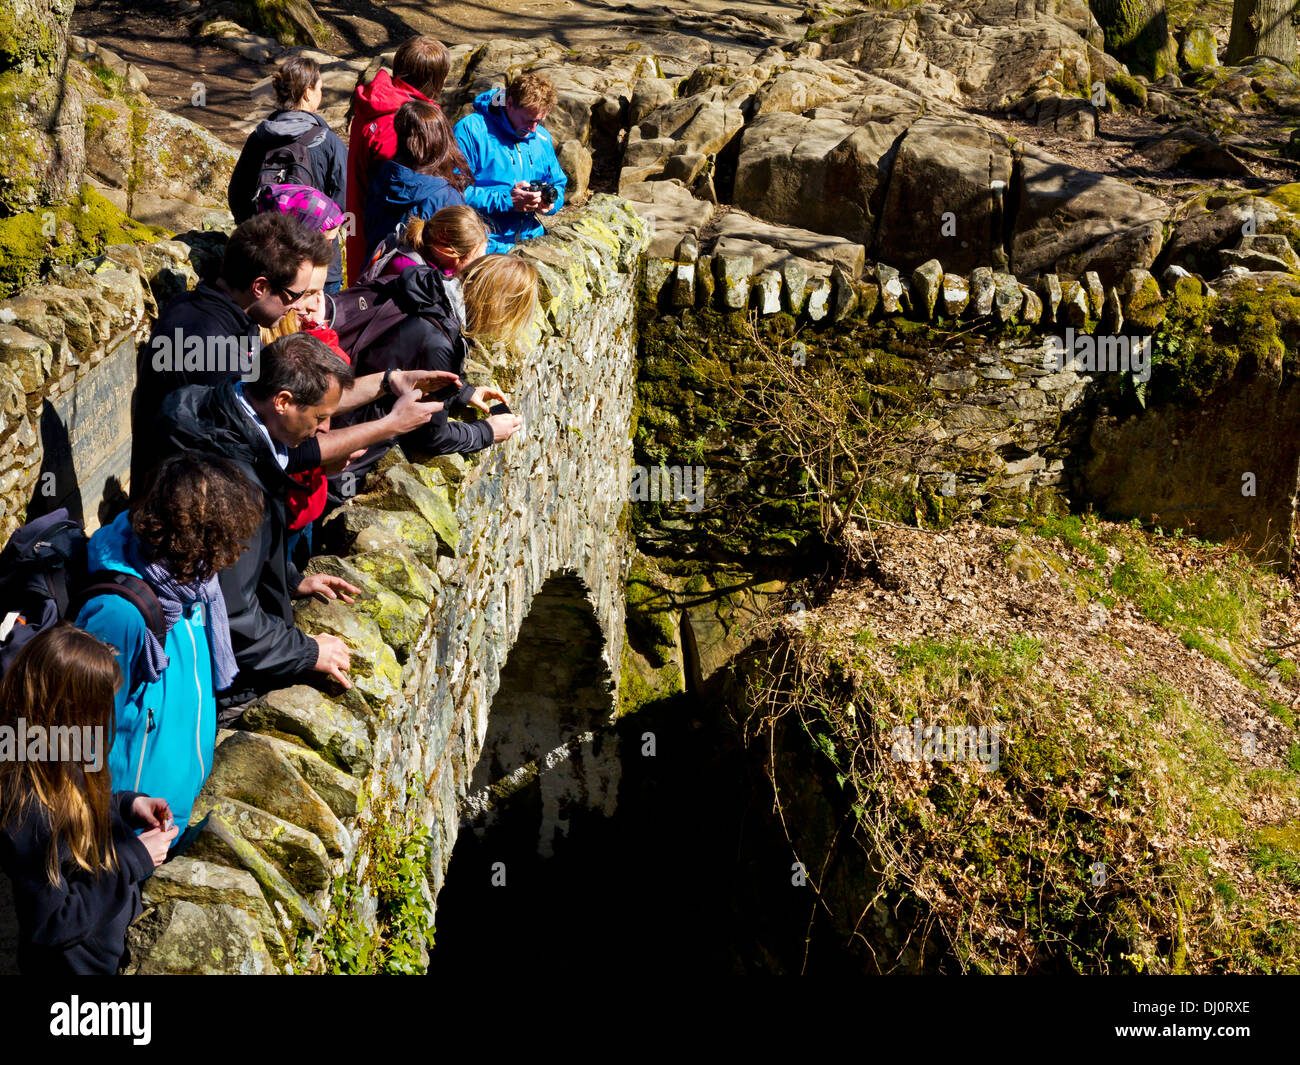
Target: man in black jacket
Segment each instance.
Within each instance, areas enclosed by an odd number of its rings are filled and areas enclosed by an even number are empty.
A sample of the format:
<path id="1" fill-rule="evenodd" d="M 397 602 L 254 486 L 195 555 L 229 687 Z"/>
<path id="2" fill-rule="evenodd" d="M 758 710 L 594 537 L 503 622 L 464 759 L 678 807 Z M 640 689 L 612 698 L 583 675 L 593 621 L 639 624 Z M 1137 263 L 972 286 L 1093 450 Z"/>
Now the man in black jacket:
<path id="1" fill-rule="evenodd" d="M 325 633 L 311 638 L 295 626 L 292 597 L 316 594 L 349 602 L 358 589 L 338 577 L 320 574 L 305 579 L 287 558 L 285 496 L 293 482 L 290 452 L 316 435 L 338 405 L 343 389 L 353 381 L 350 367 L 317 338 L 298 332 L 268 345 L 261 353 L 261 374 L 255 382 L 225 381 L 213 386 L 189 386 L 171 394 L 164 403 L 152 444 L 161 457 L 180 448 L 215 452 L 233 461 L 264 494 L 264 521 L 238 562 L 219 576 L 229 618 L 232 644 L 240 670 L 231 687 L 218 695 L 218 706 L 226 711 L 267 690 L 292 684 L 295 678 L 312 670 L 330 675 L 347 688 L 350 659 L 345 641 Z M 222 726 L 233 717 L 226 712 Z"/>
<path id="2" fill-rule="evenodd" d="M 270 213 L 254 216 L 236 229 L 228 241 L 219 279 L 174 298 L 159 315 L 148 343 L 139 349 L 132 413 L 133 435 L 131 485 L 141 485 L 157 458 L 147 434 L 168 394 L 187 385 L 214 385 L 227 380 L 250 379 L 259 373 L 260 326 L 272 327 L 301 303 L 311 284 L 313 269 L 329 264 L 335 245 L 290 216 Z"/>

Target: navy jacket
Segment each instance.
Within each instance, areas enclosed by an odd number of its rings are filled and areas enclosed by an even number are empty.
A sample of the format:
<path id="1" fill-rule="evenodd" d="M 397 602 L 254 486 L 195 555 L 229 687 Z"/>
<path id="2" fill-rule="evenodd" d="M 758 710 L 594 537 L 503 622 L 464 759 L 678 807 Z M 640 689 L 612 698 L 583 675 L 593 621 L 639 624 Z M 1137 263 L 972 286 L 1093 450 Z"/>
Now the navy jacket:
<path id="1" fill-rule="evenodd" d="M 346 200 L 346 172 L 347 148 L 319 113 L 295 110 L 276 110 L 260 123 L 246 142 L 234 169 L 228 190 L 228 202 L 237 225 L 255 214 L 254 200 L 263 160 L 270 150 L 305 135 L 315 127 L 317 135 L 306 143 L 316 179 L 310 184 L 332 200 L 342 213 Z M 327 278 L 327 285 L 339 284 L 342 278 L 340 252 L 337 245 Z"/>
<path id="2" fill-rule="evenodd" d="M 367 262 L 382 240 L 393 233 L 401 222 L 411 215 L 427 219 L 443 207 L 466 204 L 465 196 L 445 179 L 439 176 L 422 174 L 392 160 L 386 160 L 380 168 L 367 193 L 364 223 L 367 245 Z"/>
<path id="3" fill-rule="evenodd" d="M 172 392 L 190 385 L 214 386 L 241 378 L 238 361 L 234 370 L 184 368 L 188 360 L 190 366 L 204 365 L 187 356 L 184 349 L 192 342 L 202 346 L 201 356 L 217 351 L 209 342 L 213 337 L 221 340 L 223 351 L 260 351 L 260 331 L 250 317 L 220 290 L 201 282 L 195 289 L 179 295 L 166 305 L 156 322 L 148 342 L 137 350 L 136 379 L 132 408 L 131 490 L 139 492 L 149 471 L 170 452 L 160 450 L 151 435 L 164 402 Z M 320 466 L 319 442 L 313 437 L 291 452 L 290 472 Z"/>
<path id="4" fill-rule="evenodd" d="M 190 386 L 172 394 L 165 403 L 152 438 L 154 448 L 165 454 L 184 449 L 213 452 L 233 461 L 261 492 L 264 509 L 263 522 L 234 566 L 221 571 L 218 578 L 226 602 L 232 645 L 240 670 L 230 689 L 218 696 L 219 705 L 227 708 L 272 688 L 287 686 L 314 667 L 319 649 L 316 642 L 296 627 L 291 597 L 303 578 L 287 557 L 285 500 L 288 489 L 298 484 L 279 466 L 260 429 L 239 403 L 233 381 L 214 387 Z"/>
<path id="5" fill-rule="evenodd" d="M 23 975 L 114 975 L 123 959 L 127 927 L 141 913 L 141 883 L 155 871 L 152 857 L 131 829 L 146 826 L 134 820 L 131 810 L 137 792 L 116 792 L 111 803 L 110 830 L 117 857 L 117 870 L 90 874 L 68 860 L 63 866 L 63 884 L 52 887 L 44 871 L 51 830 L 43 807 L 31 801 L 17 820 L 0 830 L 0 865 L 12 880 L 19 928 L 18 962 Z"/>
<path id="6" fill-rule="evenodd" d="M 136 382 L 132 408 L 131 486 L 138 491 L 151 467 L 162 457 L 148 436 L 165 399 L 172 391 L 190 385 L 214 385 L 240 377 L 239 352 L 256 352 L 261 344 L 258 327 L 246 313 L 219 289 L 200 282 L 195 289 L 180 294 L 167 304 L 157 319 L 148 342 L 137 349 Z M 216 369 L 217 359 L 234 370 Z M 210 342 L 214 338 L 221 340 L 220 350 Z M 228 349 L 234 359 L 225 357 Z"/>

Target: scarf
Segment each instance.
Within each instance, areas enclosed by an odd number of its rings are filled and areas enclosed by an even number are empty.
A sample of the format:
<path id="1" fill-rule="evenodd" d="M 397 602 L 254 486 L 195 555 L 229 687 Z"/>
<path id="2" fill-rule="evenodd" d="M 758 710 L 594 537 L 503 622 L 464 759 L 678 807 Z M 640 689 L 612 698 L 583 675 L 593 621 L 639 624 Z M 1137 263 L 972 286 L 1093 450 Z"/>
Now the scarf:
<path id="1" fill-rule="evenodd" d="M 196 601 L 206 604 L 209 612 L 206 627 L 213 665 L 215 690 L 220 691 L 229 687 L 238 671 L 230 638 L 228 616 L 225 602 L 216 574 L 201 582 L 182 583 L 175 580 L 170 571 L 161 561 L 145 562 L 139 555 L 137 543 L 133 535 L 128 541 L 128 559 L 154 591 L 163 612 L 167 632 L 171 631 L 186 605 Z M 147 680 L 154 683 L 169 664 L 169 658 L 161 643 L 151 630 L 146 630 L 145 663 L 150 675 Z"/>

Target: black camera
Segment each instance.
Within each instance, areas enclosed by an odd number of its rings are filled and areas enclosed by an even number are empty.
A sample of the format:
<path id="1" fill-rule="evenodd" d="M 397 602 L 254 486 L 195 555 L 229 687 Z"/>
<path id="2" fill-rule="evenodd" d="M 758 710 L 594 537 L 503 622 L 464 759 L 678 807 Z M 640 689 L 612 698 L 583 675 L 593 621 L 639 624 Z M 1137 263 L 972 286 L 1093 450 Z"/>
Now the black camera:
<path id="1" fill-rule="evenodd" d="M 539 181 L 530 181 L 527 187 L 529 191 L 538 193 L 541 195 L 543 206 L 548 208 L 556 202 L 558 195 L 558 191 L 555 185 L 547 182 Z"/>

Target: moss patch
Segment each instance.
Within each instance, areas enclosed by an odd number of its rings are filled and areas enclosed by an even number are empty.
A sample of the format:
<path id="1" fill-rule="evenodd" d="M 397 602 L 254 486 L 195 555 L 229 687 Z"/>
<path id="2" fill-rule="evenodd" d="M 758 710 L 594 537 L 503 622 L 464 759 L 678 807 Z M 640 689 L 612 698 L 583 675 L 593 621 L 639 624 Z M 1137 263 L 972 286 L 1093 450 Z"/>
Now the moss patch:
<path id="1" fill-rule="evenodd" d="M 329 38 L 329 29 L 319 18 L 308 2 L 290 0 L 237 0 L 235 7 L 239 21 L 275 38 L 280 43 L 287 46 L 300 45 L 319 46 Z"/>
<path id="2" fill-rule="evenodd" d="M 95 190 L 86 187 L 74 203 L 42 211 L 33 211 L 0 220 L 0 246 L 6 250 L 0 261 L 0 298 L 6 297 L 37 281 L 53 264 L 72 262 L 98 254 L 108 245 L 124 243 L 144 243 L 158 238 L 154 230 L 129 218 Z"/>
<path id="3" fill-rule="evenodd" d="M 1294 378 L 1300 370 L 1300 296 L 1284 283 L 1272 281 L 1258 289 L 1244 284 L 1222 299 L 1203 297 L 1196 279 L 1180 279 L 1166 305 L 1166 317 L 1154 333 L 1152 349 L 1153 368 L 1147 402 L 1199 403 L 1237 374 L 1240 366 L 1250 372 L 1280 373 L 1284 380 Z"/>

